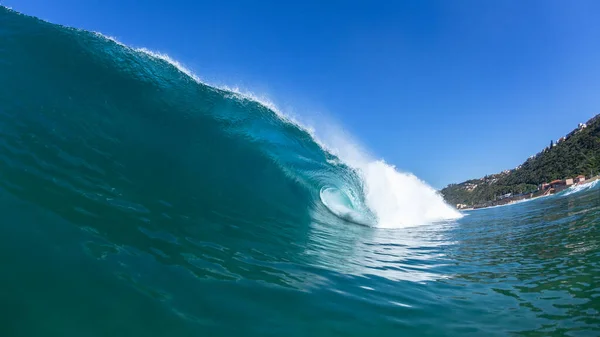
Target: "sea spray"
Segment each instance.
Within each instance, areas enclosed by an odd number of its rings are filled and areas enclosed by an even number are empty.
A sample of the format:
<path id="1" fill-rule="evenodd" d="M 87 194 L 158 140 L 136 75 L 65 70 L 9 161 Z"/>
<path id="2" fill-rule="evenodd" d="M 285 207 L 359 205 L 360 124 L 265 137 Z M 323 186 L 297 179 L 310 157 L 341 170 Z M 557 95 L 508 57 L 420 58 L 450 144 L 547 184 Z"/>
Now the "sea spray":
<path id="1" fill-rule="evenodd" d="M 316 135 L 319 139 L 323 139 L 328 149 L 356 170 L 361 177 L 366 206 L 376 215 L 376 226 L 384 228 L 397 228 L 421 225 L 438 221 L 456 219 L 461 218 L 462 214 L 446 203 L 438 192 L 414 175 L 398 171 L 396 167 L 387 163 L 383 160 L 376 160 L 344 130 L 328 119 L 329 123 L 325 123 Z"/>

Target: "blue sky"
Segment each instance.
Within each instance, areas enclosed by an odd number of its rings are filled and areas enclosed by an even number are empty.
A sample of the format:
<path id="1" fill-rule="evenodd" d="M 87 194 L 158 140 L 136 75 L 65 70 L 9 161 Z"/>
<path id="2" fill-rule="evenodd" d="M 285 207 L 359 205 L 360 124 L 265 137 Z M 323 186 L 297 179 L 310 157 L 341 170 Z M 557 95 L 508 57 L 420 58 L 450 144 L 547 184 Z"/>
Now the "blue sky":
<path id="1" fill-rule="evenodd" d="M 323 114 L 337 122 L 374 155 L 415 174 L 436 187 L 511 168 L 600 111 L 600 1 L 350 1 L 213 1 L 53 0 L 0 0 L 2 4 L 52 22 L 100 32 L 117 38 L 124 43 L 167 53 L 209 82 L 237 86 L 268 97 L 284 110 L 310 119 Z"/>

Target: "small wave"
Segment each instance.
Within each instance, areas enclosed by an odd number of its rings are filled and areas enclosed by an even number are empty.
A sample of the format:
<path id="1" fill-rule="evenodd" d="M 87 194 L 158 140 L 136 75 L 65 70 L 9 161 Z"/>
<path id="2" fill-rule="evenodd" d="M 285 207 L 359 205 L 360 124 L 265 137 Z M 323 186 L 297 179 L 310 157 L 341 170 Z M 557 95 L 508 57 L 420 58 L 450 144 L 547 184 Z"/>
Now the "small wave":
<path id="1" fill-rule="evenodd" d="M 572 186 L 566 190 L 563 194 L 563 196 L 566 196 L 591 189 L 597 186 L 600 181 L 600 180 L 595 180 L 590 182 L 582 184 L 579 184 Z"/>

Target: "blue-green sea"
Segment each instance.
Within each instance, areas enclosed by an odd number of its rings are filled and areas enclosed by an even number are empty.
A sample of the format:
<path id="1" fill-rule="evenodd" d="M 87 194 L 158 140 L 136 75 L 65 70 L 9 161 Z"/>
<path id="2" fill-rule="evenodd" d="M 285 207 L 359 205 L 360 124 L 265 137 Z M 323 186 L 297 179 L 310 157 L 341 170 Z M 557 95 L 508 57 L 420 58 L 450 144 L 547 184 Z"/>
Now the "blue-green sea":
<path id="1" fill-rule="evenodd" d="M 600 183 L 576 187 L 556 195 L 507 206 L 457 213 L 431 187 L 381 161 L 374 161 L 317 140 L 317 136 L 272 107 L 241 93 L 206 85 L 165 55 L 129 47 L 97 33 L 52 24 L 0 7 L 0 337 L 33 336 L 345 336 L 600 336 Z"/>

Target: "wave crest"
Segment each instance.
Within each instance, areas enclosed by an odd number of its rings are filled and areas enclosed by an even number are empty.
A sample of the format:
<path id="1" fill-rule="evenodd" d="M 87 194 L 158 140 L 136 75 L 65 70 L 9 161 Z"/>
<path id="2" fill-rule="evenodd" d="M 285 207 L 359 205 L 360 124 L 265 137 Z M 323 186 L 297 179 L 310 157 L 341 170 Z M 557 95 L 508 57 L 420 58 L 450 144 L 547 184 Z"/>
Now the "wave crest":
<path id="1" fill-rule="evenodd" d="M 420 225 L 445 220 L 457 219 L 463 216 L 458 211 L 446 204 L 438 192 L 414 175 L 398 172 L 394 166 L 387 164 L 382 160 L 370 160 L 361 152 L 360 147 L 350 140 L 340 136 L 339 131 L 332 131 L 336 136 L 326 135 L 325 139 L 336 139 L 336 144 L 329 144 L 320 140 L 317 136 L 314 128 L 302 123 L 280 110 L 275 103 L 264 97 L 236 87 L 211 85 L 203 81 L 191 70 L 165 53 L 153 51 L 146 48 L 134 48 L 135 51 L 168 63 L 200 84 L 207 85 L 228 92 L 231 98 L 251 101 L 259 104 L 268 109 L 284 121 L 292 124 L 310 135 L 315 143 L 324 150 L 337 156 L 341 156 L 343 160 L 359 173 L 363 181 L 359 186 L 346 187 L 364 194 L 364 200 L 355 200 L 352 207 L 348 207 L 347 203 L 349 199 L 347 194 L 338 189 L 329 187 L 321 187 L 319 194 L 321 200 L 330 211 L 342 219 L 359 224 L 387 228 L 396 228 Z M 113 37 L 109 37 L 97 32 L 95 33 L 126 48 L 130 48 Z M 350 159 L 337 150 L 340 145 L 353 153 Z M 339 130 L 338 128 L 329 126 L 327 130 Z M 367 205 L 358 206 L 362 202 Z"/>

